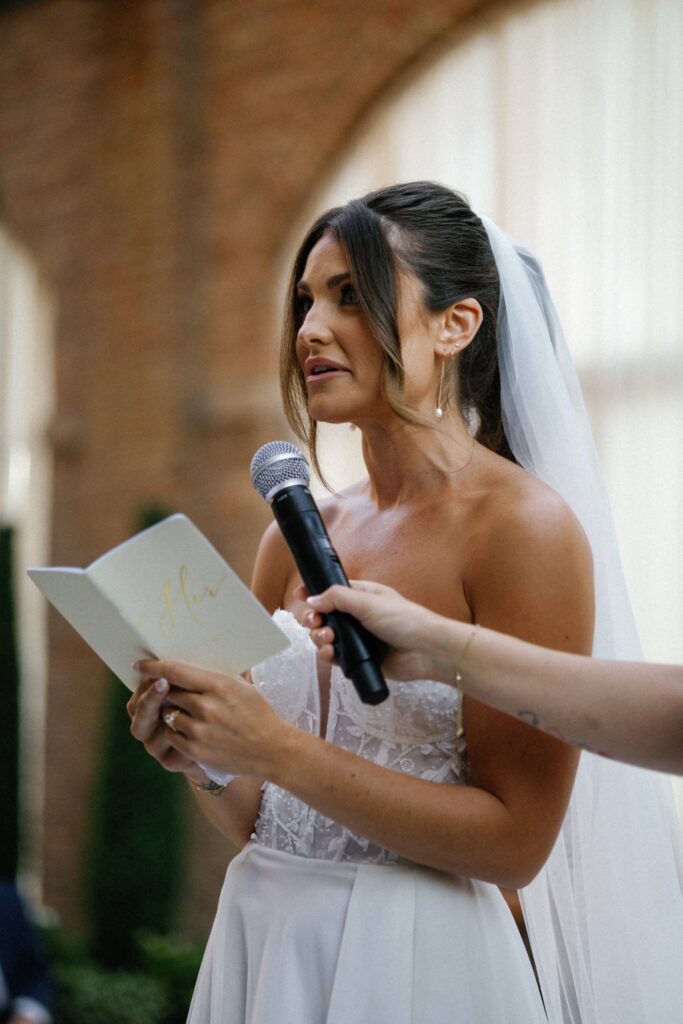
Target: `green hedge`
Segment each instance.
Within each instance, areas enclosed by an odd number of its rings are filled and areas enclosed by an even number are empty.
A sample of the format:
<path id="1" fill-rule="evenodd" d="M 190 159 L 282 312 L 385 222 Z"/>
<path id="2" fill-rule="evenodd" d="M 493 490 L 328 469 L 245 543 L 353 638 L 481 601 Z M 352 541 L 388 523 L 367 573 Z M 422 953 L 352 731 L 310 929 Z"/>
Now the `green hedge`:
<path id="1" fill-rule="evenodd" d="M 201 961 L 202 953 L 188 940 L 174 936 L 164 936 L 149 932 L 140 932 L 137 937 L 140 965 L 147 975 L 156 979 L 163 985 L 167 1000 L 167 1010 L 164 1024 L 185 1024 L 187 1015 Z"/>
<path id="2" fill-rule="evenodd" d="M 55 975 L 57 994 L 54 1016 L 55 1024 L 185 1024 L 194 985 L 201 959 L 201 952 L 185 939 L 146 932 L 139 933 L 134 940 L 134 966 L 128 969 L 107 969 L 88 957 L 86 942 L 48 928 L 43 934 Z"/>
<path id="3" fill-rule="evenodd" d="M 163 987 L 158 981 L 139 972 L 127 971 L 107 971 L 93 964 L 63 966 L 57 969 L 58 1000 L 55 1015 L 56 1024 L 163 1024 L 167 1008 L 167 998 Z"/>

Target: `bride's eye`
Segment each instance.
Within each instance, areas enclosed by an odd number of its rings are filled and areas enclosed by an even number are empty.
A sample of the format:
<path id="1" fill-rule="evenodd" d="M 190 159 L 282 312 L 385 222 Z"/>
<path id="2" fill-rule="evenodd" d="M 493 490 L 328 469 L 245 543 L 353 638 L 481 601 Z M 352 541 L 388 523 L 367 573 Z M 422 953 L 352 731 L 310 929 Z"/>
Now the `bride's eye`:
<path id="1" fill-rule="evenodd" d="M 345 284 L 341 289 L 340 305 L 358 306 L 358 301 L 355 288 L 352 284 Z"/>
<path id="2" fill-rule="evenodd" d="M 297 321 L 301 324 L 312 307 L 313 303 L 312 299 L 307 293 L 300 293 L 295 296 L 294 303 L 294 310 Z"/>

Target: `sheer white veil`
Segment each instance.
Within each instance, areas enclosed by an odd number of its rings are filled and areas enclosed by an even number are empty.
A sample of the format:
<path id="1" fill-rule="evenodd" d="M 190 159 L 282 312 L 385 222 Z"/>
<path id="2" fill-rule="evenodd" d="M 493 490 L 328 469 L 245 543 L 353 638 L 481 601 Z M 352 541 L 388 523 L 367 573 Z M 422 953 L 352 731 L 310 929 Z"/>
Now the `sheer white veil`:
<path id="1" fill-rule="evenodd" d="M 549 1024 L 671 1024 L 683 1021 L 683 853 L 669 778 L 628 767 L 584 751 L 565 823 L 545 868 L 520 894 Z M 640 658 L 637 633 L 625 586 L 609 505 L 580 388 L 539 261 L 487 218 L 483 218 L 501 281 L 498 333 L 503 419 L 508 441 L 519 464 L 549 484 L 568 502 L 585 529 L 593 552 L 596 596 L 595 655 L 605 658 Z"/>

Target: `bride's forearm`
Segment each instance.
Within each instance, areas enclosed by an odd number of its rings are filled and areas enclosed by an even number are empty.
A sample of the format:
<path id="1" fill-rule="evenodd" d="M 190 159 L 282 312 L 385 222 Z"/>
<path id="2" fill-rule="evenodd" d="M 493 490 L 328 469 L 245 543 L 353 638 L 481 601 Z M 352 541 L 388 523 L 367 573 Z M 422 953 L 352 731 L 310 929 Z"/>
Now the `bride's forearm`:
<path id="1" fill-rule="evenodd" d="M 271 780 L 323 814 L 357 834 L 409 860 L 453 874 L 475 878 L 513 889 L 527 884 L 540 868 L 549 851 L 530 830 L 524 829 L 496 795 L 479 788 L 426 781 L 385 768 L 324 740 L 290 727 L 284 744 L 271 761 L 268 774 Z"/>
<path id="2" fill-rule="evenodd" d="M 683 773 L 683 667 L 668 665 L 600 660 L 549 650 L 486 629 L 432 616 L 423 641 L 431 648 L 439 678 L 457 686 L 470 695 L 577 746 L 646 767 L 677 773 Z"/>
<path id="3" fill-rule="evenodd" d="M 186 773 L 194 796 L 204 816 L 222 834 L 238 849 L 245 845 L 253 831 L 260 803 L 262 779 L 244 776 L 235 778 L 222 792 L 213 792 L 196 788 L 192 783 L 204 781 L 203 773 Z"/>

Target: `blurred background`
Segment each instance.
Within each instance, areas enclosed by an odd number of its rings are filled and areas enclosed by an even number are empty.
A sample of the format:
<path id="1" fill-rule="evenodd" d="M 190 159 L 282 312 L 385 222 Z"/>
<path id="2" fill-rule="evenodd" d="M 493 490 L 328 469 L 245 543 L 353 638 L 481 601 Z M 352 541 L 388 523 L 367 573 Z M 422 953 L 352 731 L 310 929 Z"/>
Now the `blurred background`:
<path id="1" fill-rule="evenodd" d="M 248 461 L 262 442 L 288 436 L 276 386 L 280 306 L 289 259 L 304 228 L 320 210 L 392 181 L 432 177 L 466 193 L 472 204 L 540 254 L 580 373 L 613 505 L 626 573 L 647 658 L 683 662 L 683 282 L 680 275 L 683 238 L 683 6 L 679 0 L 544 0 L 498 3 L 475 0 L 317 0 L 38 0 L 0 4 L 0 433 L 2 797 L 7 836 L 0 873 L 18 872 L 34 906 L 49 910 L 63 961 L 165 971 L 182 986 L 206 937 L 230 849 L 198 816 L 178 779 L 158 780 L 125 733 L 125 692 L 25 578 L 26 565 L 82 565 L 171 510 L 188 513 L 246 581 L 269 511 L 249 483 Z M 324 432 L 323 461 L 336 487 L 361 476 L 356 435 L 332 428 Z M 114 1016 L 120 1022 L 172 1020 L 150 988 L 144 1017 Z"/>

